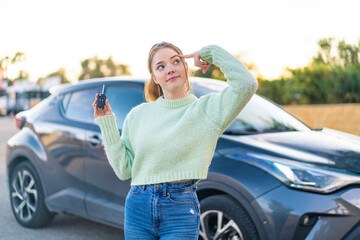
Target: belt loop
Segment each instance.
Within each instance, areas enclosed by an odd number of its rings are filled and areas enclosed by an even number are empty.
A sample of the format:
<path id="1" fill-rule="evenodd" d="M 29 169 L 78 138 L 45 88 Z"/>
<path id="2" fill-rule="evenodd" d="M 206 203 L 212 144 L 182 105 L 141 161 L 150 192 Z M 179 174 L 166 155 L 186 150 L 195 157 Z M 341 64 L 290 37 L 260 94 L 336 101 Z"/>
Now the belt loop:
<path id="1" fill-rule="evenodd" d="M 196 191 L 197 189 L 197 184 L 195 179 L 193 180 L 192 181 L 193 190 Z"/>
<path id="2" fill-rule="evenodd" d="M 167 188 L 167 184 L 165 181 L 163 184 L 163 196 L 165 197 L 166 196 Z"/>

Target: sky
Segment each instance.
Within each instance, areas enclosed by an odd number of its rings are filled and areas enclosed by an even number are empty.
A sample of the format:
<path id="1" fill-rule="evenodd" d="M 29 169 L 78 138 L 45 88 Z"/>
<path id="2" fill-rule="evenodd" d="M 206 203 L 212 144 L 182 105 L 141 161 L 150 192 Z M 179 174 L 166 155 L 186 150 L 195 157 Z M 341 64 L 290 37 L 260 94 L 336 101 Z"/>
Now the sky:
<path id="1" fill-rule="evenodd" d="M 166 41 L 177 45 L 185 54 L 194 52 L 209 44 L 219 45 L 234 55 L 239 54 L 242 61 L 255 64 L 259 72 L 264 78 L 271 79 L 279 77 L 287 67 L 293 68 L 307 65 L 318 50 L 317 40 L 329 37 L 355 44 L 360 40 L 359 24 L 360 20 L 360 2 L 356 0 L 246 0 L 221 1 L 205 0 L 135 0 L 131 1 L 111 0 L 94 1 L 90 0 L 31 0 L 0 0 L 1 23 L 0 44 L 0 58 L 11 56 L 20 51 L 25 53 L 26 60 L 8 68 L 8 78 L 16 77 L 20 69 L 28 72 L 32 82 L 61 68 L 65 68 L 71 80 L 76 80 L 80 73 L 80 61 L 95 56 L 106 58 L 112 56 L 115 62 L 129 65 L 133 75 L 147 77 L 147 56 L 150 49 L 155 43 Z M 186 61 L 193 67 L 191 60 Z"/>

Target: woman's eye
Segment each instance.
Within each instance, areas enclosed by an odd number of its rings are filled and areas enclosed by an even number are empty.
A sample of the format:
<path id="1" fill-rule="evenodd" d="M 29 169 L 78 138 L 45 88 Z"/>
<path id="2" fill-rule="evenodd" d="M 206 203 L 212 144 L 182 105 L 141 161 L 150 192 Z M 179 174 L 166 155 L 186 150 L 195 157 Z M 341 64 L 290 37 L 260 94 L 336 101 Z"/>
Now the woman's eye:
<path id="1" fill-rule="evenodd" d="M 157 69 L 160 70 L 164 68 L 164 66 L 163 65 L 159 65 Z"/>
<path id="2" fill-rule="evenodd" d="M 180 61 L 178 59 L 173 62 L 176 64 L 178 64 Z"/>

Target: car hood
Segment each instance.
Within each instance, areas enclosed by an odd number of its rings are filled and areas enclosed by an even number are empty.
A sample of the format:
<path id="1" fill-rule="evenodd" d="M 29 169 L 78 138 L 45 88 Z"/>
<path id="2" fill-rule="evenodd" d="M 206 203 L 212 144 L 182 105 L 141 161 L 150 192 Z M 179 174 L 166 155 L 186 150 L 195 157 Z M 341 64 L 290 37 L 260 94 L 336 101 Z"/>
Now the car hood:
<path id="1" fill-rule="evenodd" d="M 360 137 L 331 129 L 325 128 L 319 131 L 303 131 L 285 132 L 261 134 L 242 136 L 236 136 L 222 135 L 222 139 L 227 139 L 236 142 L 240 142 L 244 144 L 244 148 L 249 150 L 263 153 L 292 160 L 327 166 L 333 168 L 345 170 L 360 173 Z M 235 145 L 229 148 L 220 148 L 219 153 L 222 154 L 228 154 L 235 149 Z"/>

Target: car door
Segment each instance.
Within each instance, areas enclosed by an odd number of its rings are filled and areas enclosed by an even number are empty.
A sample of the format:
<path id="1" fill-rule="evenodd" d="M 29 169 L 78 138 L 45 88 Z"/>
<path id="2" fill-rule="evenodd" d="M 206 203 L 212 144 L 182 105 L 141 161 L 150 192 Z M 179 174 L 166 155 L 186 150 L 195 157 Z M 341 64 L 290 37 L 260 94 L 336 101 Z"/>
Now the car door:
<path id="1" fill-rule="evenodd" d="M 68 92 L 61 94 L 59 106 L 59 112 L 53 110 L 49 111 L 45 121 L 38 125 L 37 131 L 46 149 L 53 164 L 52 168 L 48 167 L 46 173 L 45 178 L 47 185 L 52 187 L 48 190 L 49 196 L 46 200 L 48 204 L 59 211 L 65 211 L 86 217 L 85 200 L 86 188 L 84 172 L 84 164 L 86 157 L 84 149 L 86 138 L 86 131 L 83 124 L 91 120 L 91 112 L 84 106 L 86 97 L 94 94 L 96 90 L 86 89 L 81 90 Z M 53 109 L 56 105 L 52 104 L 48 107 Z"/>
<path id="2" fill-rule="evenodd" d="M 122 181 L 116 176 L 107 159 L 104 150 L 100 129 L 94 120 L 94 124 L 87 126 L 87 142 L 85 147 L 87 155 L 85 166 L 85 180 L 87 185 L 86 206 L 89 216 L 94 219 L 121 227 L 123 224 L 125 199 L 130 187 L 130 180 Z M 112 109 L 116 116 L 117 124 L 121 135 L 121 130 L 125 118 L 128 112 L 135 106 L 145 101 L 143 86 L 136 84 L 122 84 L 106 86 L 105 93 Z M 94 96 L 89 101 L 89 105 L 94 101 Z M 97 89 L 101 90 L 101 84 Z"/>

